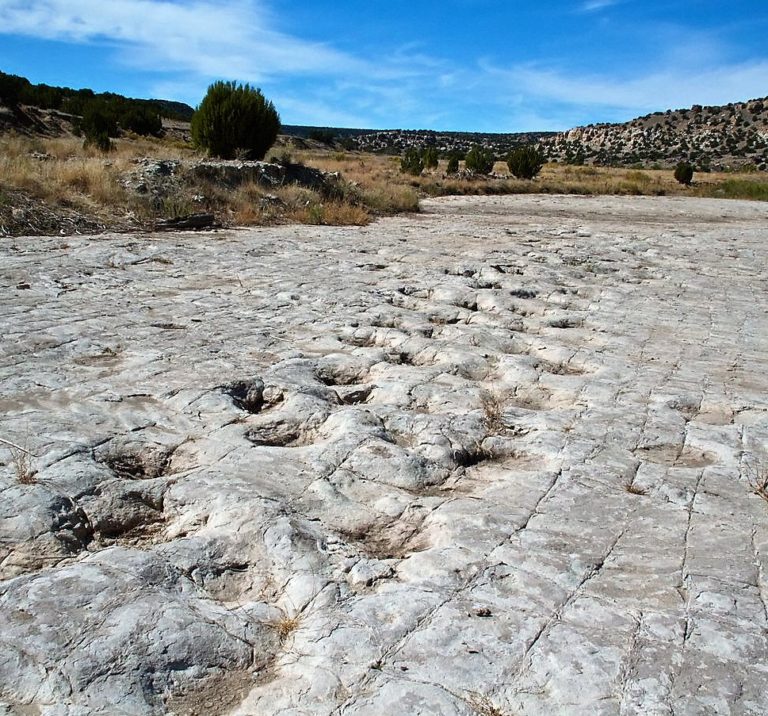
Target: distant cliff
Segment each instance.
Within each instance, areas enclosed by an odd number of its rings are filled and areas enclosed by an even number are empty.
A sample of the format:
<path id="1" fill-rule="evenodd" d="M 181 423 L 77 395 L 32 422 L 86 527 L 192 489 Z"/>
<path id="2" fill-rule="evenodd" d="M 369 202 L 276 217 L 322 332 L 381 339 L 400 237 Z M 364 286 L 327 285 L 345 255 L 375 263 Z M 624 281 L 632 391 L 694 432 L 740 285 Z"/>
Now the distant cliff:
<path id="1" fill-rule="evenodd" d="M 689 161 L 701 169 L 753 168 L 764 171 L 768 169 L 768 98 L 720 106 L 706 106 L 694 105 L 691 109 L 669 110 L 644 116 L 622 124 L 599 124 L 576 128 L 544 140 L 541 145 L 549 159 L 561 162 L 629 166 L 635 165 L 668 167 L 682 160 Z"/>

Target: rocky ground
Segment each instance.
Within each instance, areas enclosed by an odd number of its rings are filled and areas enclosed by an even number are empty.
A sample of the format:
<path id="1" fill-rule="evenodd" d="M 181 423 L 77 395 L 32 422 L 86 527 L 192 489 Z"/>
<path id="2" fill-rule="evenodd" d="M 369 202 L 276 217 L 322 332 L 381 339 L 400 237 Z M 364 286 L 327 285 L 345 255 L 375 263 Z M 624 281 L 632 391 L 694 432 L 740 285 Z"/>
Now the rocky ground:
<path id="1" fill-rule="evenodd" d="M 509 716 L 517 714 L 760 714 L 768 712 L 768 501 L 755 492 L 768 472 L 768 296 L 763 273 L 768 255 L 768 206 L 692 199 L 514 196 L 425 201 L 425 213 L 358 228 L 294 226 L 197 234 L 6 238 L 0 244 L 0 458 L 0 713 L 78 716 L 89 714 L 255 714 Z"/>

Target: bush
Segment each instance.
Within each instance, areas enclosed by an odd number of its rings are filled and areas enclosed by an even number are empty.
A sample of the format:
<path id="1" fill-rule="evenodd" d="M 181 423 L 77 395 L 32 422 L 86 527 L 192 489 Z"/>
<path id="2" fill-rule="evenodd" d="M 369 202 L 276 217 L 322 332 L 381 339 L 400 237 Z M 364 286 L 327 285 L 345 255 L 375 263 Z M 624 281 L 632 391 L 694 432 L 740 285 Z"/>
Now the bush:
<path id="1" fill-rule="evenodd" d="M 110 151 L 113 147 L 110 137 L 116 137 L 118 132 L 116 119 L 106 106 L 102 106 L 97 103 L 92 103 L 86 107 L 81 120 L 77 128 L 85 137 L 83 147 L 94 147 L 105 152 Z"/>
<path id="2" fill-rule="evenodd" d="M 679 162 L 674 171 L 674 177 L 681 185 L 690 186 L 693 180 L 694 170 L 691 164 L 687 162 Z"/>
<path id="3" fill-rule="evenodd" d="M 507 163 L 510 171 L 516 178 L 530 180 L 537 176 L 545 162 L 544 155 L 535 147 L 530 145 L 514 149 L 508 156 Z"/>
<path id="4" fill-rule="evenodd" d="M 437 168 L 439 164 L 438 155 L 437 151 L 435 147 L 430 146 L 425 148 L 422 153 L 422 160 L 425 168 L 429 169 L 433 169 Z"/>
<path id="5" fill-rule="evenodd" d="M 460 159 L 458 154 L 453 153 L 449 156 L 446 170 L 448 174 L 454 174 L 458 173 L 459 169 L 459 163 Z"/>
<path id="6" fill-rule="evenodd" d="M 495 159 L 492 153 L 484 147 L 475 144 L 467 153 L 465 159 L 465 165 L 468 170 L 478 174 L 489 174 L 493 169 Z"/>
<path id="7" fill-rule="evenodd" d="M 120 118 L 120 124 L 122 128 L 140 135 L 148 135 L 159 136 L 162 131 L 162 121 L 160 115 L 148 108 L 140 108 L 134 107 L 127 110 Z"/>
<path id="8" fill-rule="evenodd" d="M 14 106 L 18 104 L 21 98 L 25 86 L 29 84 L 25 78 L 0 72 L 0 101 L 9 106 Z"/>
<path id="9" fill-rule="evenodd" d="M 97 103 L 92 103 L 86 106 L 80 123 L 80 127 L 86 138 L 104 134 L 110 137 L 116 137 L 118 133 L 117 121 L 114 114 L 108 108 Z"/>
<path id="10" fill-rule="evenodd" d="M 314 129 L 308 133 L 308 138 L 330 146 L 334 144 L 336 137 L 336 133 L 330 129 Z"/>
<path id="11" fill-rule="evenodd" d="M 218 81 L 209 87 L 207 93 L 193 116 L 191 126 L 192 138 L 195 145 L 207 151 L 210 155 L 230 160 L 238 156 L 261 160 L 275 141 L 280 128 L 279 116 L 272 102 L 265 99 L 261 91 L 247 84 L 241 85 L 235 82 Z"/>
<path id="12" fill-rule="evenodd" d="M 289 149 L 283 148 L 279 154 L 275 154 L 270 157 L 269 162 L 273 164 L 278 164 L 285 167 L 288 167 L 294 164 L 293 156 Z"/>
<path id="13" fill-rule="evenodd" d="M 111 139 L 107 133 L 103 131 L 89 134 L 86 134 L 85 139 L 83 144 L 84 148 L 93 147 L 105 153 L 110 151 L 114 148 Z"/>
<path id="14" fill-rule="evenodd" d="M 415 176 L 419 176 L 422 172 L 424 168 L 424 163 L 418 150 L 414 147 L 409 147 L 403 156 L 400 163 L 401 172 Z"/>

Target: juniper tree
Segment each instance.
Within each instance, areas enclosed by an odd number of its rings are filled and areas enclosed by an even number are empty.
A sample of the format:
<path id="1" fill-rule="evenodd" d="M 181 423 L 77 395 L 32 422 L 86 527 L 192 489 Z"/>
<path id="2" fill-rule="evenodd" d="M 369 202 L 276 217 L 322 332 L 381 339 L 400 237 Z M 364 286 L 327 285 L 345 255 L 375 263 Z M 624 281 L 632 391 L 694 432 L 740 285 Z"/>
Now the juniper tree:
<path id="1" fill-rule="evenodd" d="M 530 180 L 537 176 L 546 160 L 543 155 L 535 146 L 529 145 L 514 149 L 509 155 L 507 161 L 508 167 L 511 172 L 516 178 Z"/>
<path id="2" fill-rule="evenodd" d="M 679 183 L 689 187 L 693 181 L 694 170 L 692 165 L 687 162 L 679 162 L 674 171 L 674 177 Z"/>
<path id="3" fill-rule="evenodd" d="M 191 129 L 193 142 L 213 156 L 228 159 L 238 156 L 260 160 L 274 143 L 280 128 L 280 118 L 272 102 L 267 100 L 259 89 L 246 84 L 241 85 L 235 82 L 218 81 L 211 85 L 192 118 Z"/>
<path id="4" fill-rule="evenodd" d="M 493 169 L 495 159 L 492 153 L 487 149 L 479 145 L 473 145 L 467 153 L 465 159 L 465 165 L 467 169 L 477 174 L 489 174 Z"/>

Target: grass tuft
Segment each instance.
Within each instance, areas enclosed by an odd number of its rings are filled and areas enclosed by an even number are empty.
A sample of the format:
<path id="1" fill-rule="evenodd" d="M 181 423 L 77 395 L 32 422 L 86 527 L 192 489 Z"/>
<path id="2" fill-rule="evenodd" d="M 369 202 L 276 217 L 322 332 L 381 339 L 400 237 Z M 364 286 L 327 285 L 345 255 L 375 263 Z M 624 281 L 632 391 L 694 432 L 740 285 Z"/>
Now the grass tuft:
<path id="1" fill-rule="evenodd" d="M 747 479 L 753 493 L 768 501 L 768 471 L 763 466 L 762 461 L 754 459 L 750 461 L 745 461 L 745 466 L 747 474 Z"/>
<path id="2" fill-rule="evenodd" d="M 504 712 L 491 701 L 490 698 L 482 694 L 476 693 L 470 693 L 465 700 L 468 705 L 474 710 L 477 716 L 505 716 Z"/>
<path id="3" fill-rule="evenodd" d="M 22 484 L 34 484 L 36 471 L 33 465 L 34 454 L 24 446 L 18 445 L 12 442 L 0 438 L 0 442 L 8 447 L 11 454 L 11 462 L 17 481 Z"/>
<path id="4" fill-rule="evenodd" d="M 271 625 L 275 630 L 280 640 L 285 641 L 299 627 L 300 623 L 299 615 L 289 616 L 287 614 L 283 614 L 279 619 L 271 623 Z"/>
<path id="5" fill-rule="evenodd" d="M 627 483 L 625 486 L 625 491 L 629 493 L 634 495 L 643 496 L 647 495 L 647 490 L 635 485 L 634 483 Z"/>
<path id="6" fill-rule="evenodd" d="M 502 398 L 489 392 L 484 392 L 481 397 L 481 400 L 484 413 L 484 421 L 489 432 L 496 434 L 504 432 L 506 428 L 504 421 L 504 410 Z"/>

